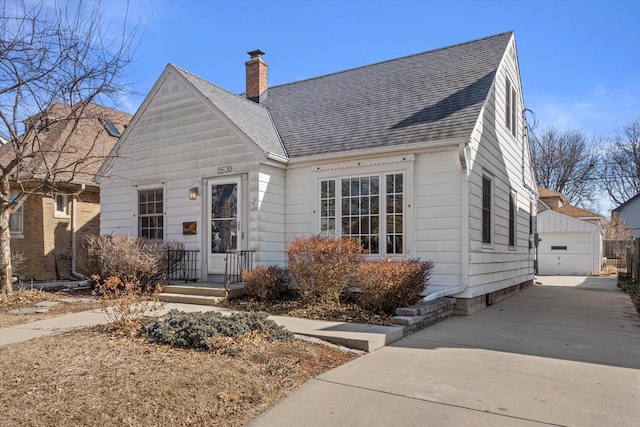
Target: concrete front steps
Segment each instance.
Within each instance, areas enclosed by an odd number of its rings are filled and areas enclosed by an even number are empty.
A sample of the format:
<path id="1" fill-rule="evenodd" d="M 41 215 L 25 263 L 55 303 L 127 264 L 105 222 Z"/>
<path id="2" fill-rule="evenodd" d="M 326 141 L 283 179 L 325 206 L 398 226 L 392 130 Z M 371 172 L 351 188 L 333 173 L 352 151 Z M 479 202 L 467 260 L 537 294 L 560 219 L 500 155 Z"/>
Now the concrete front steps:
<path id="1" fill-rule="evenodd" d="M 206 305 L 216 305 L 218 301 L 227 297 L 233 298 L 238 297 L 246 293 L 245 287 L 243 283 L 236 283 L 228 285 L 229 292 L 228 296 L 223 283 L 195 283 L 193 284 L 171 284 L 163 286 L 163 291 L 159 296 L 159 300 L 165 302 Z"/>

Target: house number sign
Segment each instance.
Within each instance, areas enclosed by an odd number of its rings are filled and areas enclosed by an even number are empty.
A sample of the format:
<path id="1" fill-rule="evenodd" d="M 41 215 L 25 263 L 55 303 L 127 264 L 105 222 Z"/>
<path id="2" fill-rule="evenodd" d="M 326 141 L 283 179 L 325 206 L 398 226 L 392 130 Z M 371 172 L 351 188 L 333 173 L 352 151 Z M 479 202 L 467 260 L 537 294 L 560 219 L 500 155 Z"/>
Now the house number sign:
<path id="1" fill-rule="evenodd" d="M 230 165 L 225 165 L 223 166 L 219 166 L 217 169 L 218 176 L 219 175 L 228 174 L 232 172 L 232 166 Z"/>

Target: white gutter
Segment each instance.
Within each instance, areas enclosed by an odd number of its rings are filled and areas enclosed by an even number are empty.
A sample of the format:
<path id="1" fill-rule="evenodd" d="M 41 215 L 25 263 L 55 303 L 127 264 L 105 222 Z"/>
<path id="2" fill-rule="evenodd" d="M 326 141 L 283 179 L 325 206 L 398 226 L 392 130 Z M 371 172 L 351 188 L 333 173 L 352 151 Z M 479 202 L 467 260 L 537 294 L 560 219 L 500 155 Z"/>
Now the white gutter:
<path id="1" fill-rule="evenodd" d="M 426 295 L 423 299 L 425 302 L 434 300 L 443 297 L 451 296 L 463 292 L 468 287 L 469 281 L 469 184 L 469 180 L 467 156 L 467 142 L 461 141 L 458 146 L 458 154 L 461 166 L 461 177 L 460 181 L 461 197 L 460 207 L 461 219 L 461 283 L 459 286 L 445 289 Z"/>

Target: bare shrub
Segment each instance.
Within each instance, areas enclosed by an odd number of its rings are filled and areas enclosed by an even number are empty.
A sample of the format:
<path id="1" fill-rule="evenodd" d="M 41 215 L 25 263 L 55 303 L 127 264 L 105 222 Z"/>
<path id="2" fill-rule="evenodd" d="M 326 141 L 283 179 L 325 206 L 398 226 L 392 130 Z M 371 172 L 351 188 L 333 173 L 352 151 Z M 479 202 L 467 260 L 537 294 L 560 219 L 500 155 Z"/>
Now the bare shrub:
<path id="1" fill-rule="evenodd" d="M 147 286 L 143 287 L 138 283 L 124 282 L 118 277 L 114 276 L 109 277 L 104 280 L 99 277 L 95 276 L 91 279 L 97 284 L 93 294 L 100 295 L 103 306 L 103 310 L 106 314 L 109 322 L 108 329 L 117 330 L 133 333 L 139 329 L 140 323 L 144 317 L 153 315 L 162 306 L 157 297 L 162 291 L 162 285 Z"/>
<path id="2" fill-rule="evenodd" d="M 430 278 L 433 267 L 433 263 L 429 261 L 422 261 L 418 259 L 398 260 L 385 259 L 363 263 L 358 267 L 357 278 L 360 291 L 358 298 L 358 303 L 362 308 L 389 314 L 393 314 L 397 308 L 415 304 L 422 298 L 421 294 L 425 289 Z"/>
<path id="3" fill-rule="evenodd" d="M 247 270 L 242 273 L 242 278 L 245 283 L 247 294 L 252 297 L 260 301 L 275 301 L 289 298 L 291 293 L 290 286 L 290 277 L 289 270 L 275 265 L 266 267 L 262 266 L 252 270 Z"/>
<path id="4" fill-rule="evenodd" d="M 305 303 L 321 302 L 339 304 L 346 295 L 350 286 L 354 281 L 354 274 L 359 266 L 364 260 L 364 250 L 357 241 L 349 239 L 328 239 L 318 236 L 306 238 L 299 238 L 293 241 L 288 248 L 289 266 L 292 281 L 298 289 Z"/>
<path id="5" fill-rule="evenodd" d="M 18 272 L 23 268 L 25 263 L 26 263 L 27 258 L 22 251 L 17 251 L 13 253 L 12 252 L 11 261 L 12 272 L 14 275 Z"/>
<path id="6" fill-rule="evenodd" d="M 117 277 L 121 283 L 133 283 L 145 288 L 161 278 L 162 274 L 176 268 L 175 264 L 181 262 L 180 258 L 172 257 L 171 266 L 166 265 L 169 261 L 168 256 L 170 250 L 179 251 L 185 249 L 182 244 L 174 242 L 165 242 L 124 235 L 110 235 L 106 236 L 87 236 L 83 248 L 79 253 L 78 264 L 81 272 L 89 277 L 99 276 L 102 280 L 113 277 Z"/>

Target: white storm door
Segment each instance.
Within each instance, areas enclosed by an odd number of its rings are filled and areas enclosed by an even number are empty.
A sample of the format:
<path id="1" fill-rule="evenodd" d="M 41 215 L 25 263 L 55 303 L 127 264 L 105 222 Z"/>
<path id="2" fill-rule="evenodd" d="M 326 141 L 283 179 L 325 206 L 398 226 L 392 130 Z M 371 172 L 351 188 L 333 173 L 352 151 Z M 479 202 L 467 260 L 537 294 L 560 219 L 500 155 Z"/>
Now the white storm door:
<path id="1" fill-rule="evenodd" d="M 241 249 L 242 232 L 241 227 L 241 180 L 237 178 L 229 179 L 209 180 L 208 214 L 209 218 L 208 229 L 208 274 L 223 274 L 225 266 L 224 262 L 226 251 Z"/>

